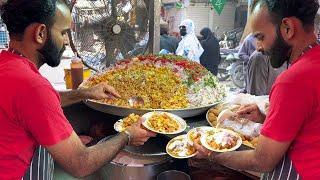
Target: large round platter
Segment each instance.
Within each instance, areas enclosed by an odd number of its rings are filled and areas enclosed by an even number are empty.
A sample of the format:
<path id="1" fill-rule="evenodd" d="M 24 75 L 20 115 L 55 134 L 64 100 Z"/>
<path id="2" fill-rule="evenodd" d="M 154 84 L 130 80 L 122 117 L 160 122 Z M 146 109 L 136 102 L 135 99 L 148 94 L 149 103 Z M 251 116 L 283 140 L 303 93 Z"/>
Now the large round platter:
<path id="1" fill-rule="evenodd" d="M 141 117 L 145 119 L 142 124 L 145 127 L 151 131 L 161 134 L 165 134 L 169 135 L 178 134 L 184 131 L 186 131 L 185 130 L 187 126 L 186 122 L 180 117 L 174 114 L 166 112 L 160 112 L 158 111 L 154 112 L 148 112 Z M 162 132 L 152 128 L 148 124 L 149 119 L 156 114 L 165 114 L 169 116 L 172 120 L 176 121 L 179 126 L 179 127 L 176 131 L 170 132 Z"/>
<path id="2" fill-rule="evenodd" d="M 85 101 L 84 101 L 86 105 L 95 110 L 110 114 L 124 117 L 127 116 L 132 113 L 142 115 L 149 112 L 156 111 L 165 111 L 174 114 L 183 118 L 191 117 L 205 113 L 209 108 L 213 107 L 220 103 L 216 103 L 201 107 L 192 108 L 174 109 L 137 109 L 122 107 L 107 104 L 92 100 L 87 100 Z"/>
<path id="3" fill-rule="evenodd" d="M 166 147 L 166 151 L 170 156 L 174 158 L 181 159 L 190 158 L 195 156 L 197 152 L 196 151 L 192 154 L 187 156 L 178 156 L 170 152 L 169 148 L 171 144 L 175 141 L 179 140 L 184 141 L 184 143 L 190 146 L 187 141 L 188 141 L 186 135 L 186 134 L 182 135 L 181 135 L 174 138 L 169 141 Z"/>
<path id="4" fill-rule="evenodd" d="M 108 82 L 108 84 L 114 87 L 123 98 L 115 99 L 105 99 L 97 101 L 91 100 L 86 100 L 85 103 L 90 107 L 96 110 L 107 113 L 120 116 L 126 116 L 131 113 L 139 114 L 140 115 L 152 111 L 164 111 L 172 113 L 184 118 L 198 115 L 203 113 L 223 99 L 225 96 L 225 89 L 223 85 L 219 83 L 217 78 L 213 75 L 200 64 L 180 57 L 172 56 L 168 56 L 146 55 L 119 61 L 105 69 L 104 71 L 94 75 L 82 83 L 81 88 L 92 87 L 102 82 Z M 145 103 L 133 109 L 127 100 L 134 96 L 141 97 Z"/>

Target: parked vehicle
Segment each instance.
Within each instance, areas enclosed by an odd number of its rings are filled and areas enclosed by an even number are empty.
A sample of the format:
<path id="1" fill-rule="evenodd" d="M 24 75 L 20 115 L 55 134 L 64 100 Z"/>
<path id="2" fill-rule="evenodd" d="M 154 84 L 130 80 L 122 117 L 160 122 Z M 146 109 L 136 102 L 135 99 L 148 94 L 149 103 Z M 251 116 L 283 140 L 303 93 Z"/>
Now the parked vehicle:
<path id="1" fill-rule="evenodd" d="M 221 61 L 218 67 L 218 72 L 217 76 L 220 81 L 226 81 L 230 76 L 230 74 L 228 70 L 227 70 L 230 65 L 231 67 L 231 64 L 237 59 L 235 59 L 230 56 L 227 55 L 231 54 L 230 55 L 237 52 L 233 49 L 229 49 L 221 48 L 220 51 Z"/>
<path id="2" fill-rule="evenodd" d="M 217 76 L 220 81 L 225 81 L 229 78 L 231 78 L 232 82 L 238 87 L 240 88 L 244 88 L 245 84 L 246 64 L 239 58 L 237 49 L 222 49 L 224 48 L 220 49 L 221 58 L 221 62 L 219 65 L 218 74 Z"/>
<path id="3" fill-rule="evenodd" d="M 241 37 L 243 33 L 243 28 L 237 28 L 229 31 L 225 31 L 220 39 L 220 40 L 219 44 L 221 48 L 229 49 L 233 49 L 237 47 L 239 44 Z"/>
<path id="4" fill-rule="evenodd" d="M 239 60 L 235 62 L 230 66 L 228 68 L 229 72 L 231 75 L 232 82 L 238 87 L 242 89 L 243 88 L 245 87 L 246 74 L 247 70 L 246 68 L 247 66 L 244 62 L 239 59 Z"/>

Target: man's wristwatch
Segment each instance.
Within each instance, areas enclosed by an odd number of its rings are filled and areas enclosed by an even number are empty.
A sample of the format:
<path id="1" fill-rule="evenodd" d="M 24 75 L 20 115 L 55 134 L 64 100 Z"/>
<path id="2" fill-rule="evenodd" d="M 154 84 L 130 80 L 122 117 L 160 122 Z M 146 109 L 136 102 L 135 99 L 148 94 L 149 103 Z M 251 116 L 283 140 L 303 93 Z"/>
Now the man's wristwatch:
<path id="1" fill-rule="evenodd" d="M 214 154 L 213 156 L 214 152 L 213 154 L 212 152 L 208 154 L 208 160 L 213 163 L 215 163 Z"/>
<path id="2" fill-rule="evenodd" d="M 128 140 L 127 144 L 128 146 L 131 141 L 131 134 L 126 130 L 123 132 L 127 135 L 128 139 Z"/>

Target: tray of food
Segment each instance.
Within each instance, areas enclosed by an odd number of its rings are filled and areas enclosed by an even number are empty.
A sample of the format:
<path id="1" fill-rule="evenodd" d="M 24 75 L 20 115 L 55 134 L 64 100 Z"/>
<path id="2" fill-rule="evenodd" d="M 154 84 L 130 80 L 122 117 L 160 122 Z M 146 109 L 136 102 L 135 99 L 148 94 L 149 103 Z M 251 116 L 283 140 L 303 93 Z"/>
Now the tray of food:
<path id="1" fill-rule="evenodd" d="M 166 147 L 166 151 L 171 157 L 179 159 L 189 158 L 195 156 L 196 154 L 196 150 L 193 146 L 188 143 L 187 135 L 185 134 L 183 135 L 181 135 L 174 138 L 169 141 Z"/>
<path id="2" fill-rule="evenodd" d="M 132 113 L 141 115 L 147 112 L 154 111 L 166 111 L 177 115 L 181 117 L 191 117 L 203 113 L 222 100 L 225 96 L 225 88 L 218 82 L 217 78 L 198 63 L 174 56 L 161 56 L 147 55 L 120 61 L 109 67 L 103 72 L 94 75 L 82 83 L 81 87 L 91 87 L 101 82 L 106 82 L 117 90 L 122 98 L 111 98 L 98 101 L 92 100 L 86 100 L 85 103 L 92 108 L 103 112 L 120 116 L 126 116 Z M 129 100 L 133 97 L 140 97 L 144 101 L 138 106 L 131 106 Z"/>

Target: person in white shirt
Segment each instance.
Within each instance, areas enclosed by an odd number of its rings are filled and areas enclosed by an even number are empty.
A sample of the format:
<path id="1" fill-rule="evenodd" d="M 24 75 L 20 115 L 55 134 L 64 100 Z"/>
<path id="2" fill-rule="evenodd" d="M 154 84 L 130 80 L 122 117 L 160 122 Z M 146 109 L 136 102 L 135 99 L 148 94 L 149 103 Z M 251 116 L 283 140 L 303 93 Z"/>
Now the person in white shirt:
<path id="1" fill-rule="evenodd" d="M 193 21 L 189 19 L 185 19 L 187 20 L 182 21 L 179 27 L 180 31 L 180 36 L 181 34 L 182 39 L 180 42 L 176 51 L 176 55 L 179 55 L 184 57 L 190 60 L 200 63 L 200 57 L 204 51 L 204 50 L 201 45 L 195 34 L 195 26 Z"/>

